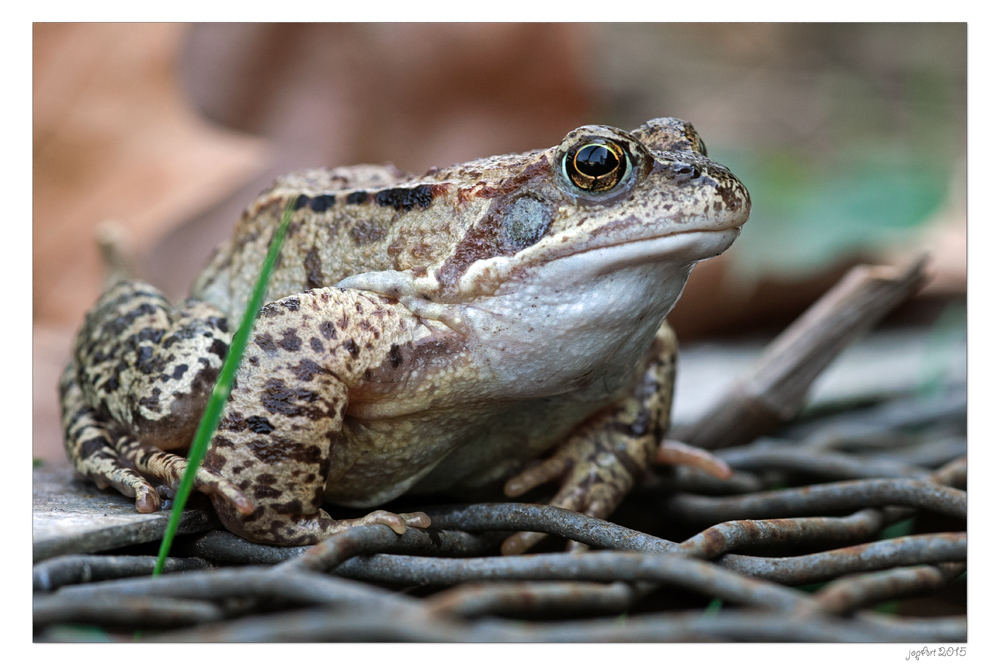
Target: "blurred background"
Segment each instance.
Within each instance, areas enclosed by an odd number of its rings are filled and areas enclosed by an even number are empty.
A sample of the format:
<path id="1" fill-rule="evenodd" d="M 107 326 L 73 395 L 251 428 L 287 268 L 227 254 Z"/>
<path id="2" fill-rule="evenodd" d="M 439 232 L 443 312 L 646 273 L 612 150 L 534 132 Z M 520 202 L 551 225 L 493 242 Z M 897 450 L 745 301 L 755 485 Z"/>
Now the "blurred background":
<path id="1" fill-rule="evenodd" d="M 733 250 L 698 267 L 670 319 L 683 341 L 728 335 L 775 335 L 856 262 L 896 262 L 929 251 L 932 281 L 896 318 L 928 322 L 944 315 L 964 326 L 966 226 L 966 24 L 33 24 L 33 287 L 34 455 L 48 460 L 62 457 L 55 386 L 83 314 L 100 294 L 102 271 L 95 237 L 111 228 L 119 230 L 143 276 L 175 298 L 182 297 L 216 244 L 227 236 L 241 210 L 280 173 L 299 168 L 388 161 L 411 173 L 494 154 L 550 147 L 576 126 L 598 122 L 631 130 L 651 117 L 678 116 L 695 124 L 713 158 L 730 167 L 748 187 L 754 202 L 751 219 Z"/>

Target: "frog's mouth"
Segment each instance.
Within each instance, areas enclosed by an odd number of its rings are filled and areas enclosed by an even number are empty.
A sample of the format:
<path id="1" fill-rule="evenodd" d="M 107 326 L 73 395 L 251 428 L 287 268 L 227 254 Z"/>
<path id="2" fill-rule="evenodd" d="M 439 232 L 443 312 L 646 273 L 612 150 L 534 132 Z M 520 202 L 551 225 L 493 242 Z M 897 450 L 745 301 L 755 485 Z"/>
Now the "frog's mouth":
<path id="1" fill-rule="evenodd" d="M 642 271 L 661 272 L 664 280 L 673 280 L 673 273 L 682 274 L 685 281 L 690 267 L 696 262 L 719 255 L 731 245 L 739 234 L 740 227 L 714 230 L 696 229 L 614 242 L 602 237 L 606 242 L 574 249 L 553 244 L 527 261 L 513 257 L 500 257 L 474 263 L 459 280 L 458 292 L 468 297 L 499 295 L 533 284 L 547 288 L 584 282 L 623 270 L 638 269 Z"/>
<path id="2" fill-rule="evenodd" d="M 588 265 L 593 273 L 603 274 L 633 266 L 653 263 L 690 264 L 719 255 L 731 246 L 740 233 L 739 228 L 716 230 L 698 230 L 675 232 L 668 235 L 638 239 L 587 249 L 554 261 L 567 260 L 578 264 L 575 269 L 587 269 Z"/>
<path id="3" fill-rule="evenodd" d="M 633 239 L 622 242 L 603 244 L 552 257 L 547 261 L 538 261 L 531 265 L 521 266 L 507 276 L 510 281 L 543 279 L 551 283 L 564 283 L 584 281 L 619 271 L 646 266 L 654 270 L 683 270 L 686 279 L 687 269 L 696 262 L 717 256 L 730 247 L 740 233 L 740 227 L 715 230 L 696 230 L 675 232 L 665 235 Z"/>

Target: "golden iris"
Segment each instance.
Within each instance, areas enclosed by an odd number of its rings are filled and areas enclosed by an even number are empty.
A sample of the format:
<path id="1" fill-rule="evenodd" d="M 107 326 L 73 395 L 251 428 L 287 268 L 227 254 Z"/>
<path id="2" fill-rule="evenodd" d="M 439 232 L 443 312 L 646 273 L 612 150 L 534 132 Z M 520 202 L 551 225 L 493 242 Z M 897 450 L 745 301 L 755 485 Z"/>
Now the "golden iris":
<path id="1" fill-rule="evenodd" d="M 588 192 L 601 192 L 609 190 L 619 183 L 627 173 L 629 165 L 628 157 L 622 147 L 616 143 L 608 141 L 587 143 L 567 154 L 564 166 L 568 177 L 574 185 Z"/>

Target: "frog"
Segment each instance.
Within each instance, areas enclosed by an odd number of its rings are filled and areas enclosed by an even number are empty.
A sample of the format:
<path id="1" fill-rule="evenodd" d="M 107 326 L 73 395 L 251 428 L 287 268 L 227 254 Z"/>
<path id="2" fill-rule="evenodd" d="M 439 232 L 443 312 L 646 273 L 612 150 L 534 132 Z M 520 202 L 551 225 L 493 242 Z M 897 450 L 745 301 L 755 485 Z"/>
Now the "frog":
<path id="1" fill-rule="evenodd" d="M 230 238 L 216 250 L 184 301 L 174 305 L 154 286 L 131 277 L 114 282 L 87 313 L 59 385 L 67 455 L 80 475 L 134 499 L 137 512 L 154 513 L 173 495 L 187 466 L 186 454 L 281 217 L 291 209 L 287 233 L 235 380 L 195 482 L 228 530 L 253 542 L 282 546 L 311 545 L 355 525 L 382 524 L 399 534 L 433 525 L 425 512 L 395 513 L 379 508 L 403 494 L 481 498 L 502 492 L 512 499 L 552 484 L 547 503 L 599 518 L 608 517 L 650 466 L 669 424 L 677 353 L 677 339 L 666 320 L 694 264 L 729 249 L 750 215 L 749 191 L 728 168 L 712 160 L 692 124 L 676 118 L 656 118 L 629 132 L 603 124 L 572 129 L 555 147 L 479 159 L 413 176 L 389 164 L 301 170 L 281 177 L 243 211 Z M 544 535 L 518 532 L 504 543 L 504 553 L 524 553 Z M 323 506 L 373 510 L 361 518 L 334 518 Z"/>

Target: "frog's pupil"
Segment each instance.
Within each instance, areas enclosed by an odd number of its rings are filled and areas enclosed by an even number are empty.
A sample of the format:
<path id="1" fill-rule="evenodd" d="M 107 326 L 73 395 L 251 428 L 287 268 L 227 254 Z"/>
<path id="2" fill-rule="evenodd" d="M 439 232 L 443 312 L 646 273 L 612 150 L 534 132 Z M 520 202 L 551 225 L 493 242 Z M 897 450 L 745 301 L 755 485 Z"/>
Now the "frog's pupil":
<path id="1" fill-rule="evenodd" d="M 575 160 L 576 166 L 580 173 L 592 177 L 599 177 L 613 171 L 618 165 L 617 156 L 604 145 L 586 145 L 578 151 Z"/>

